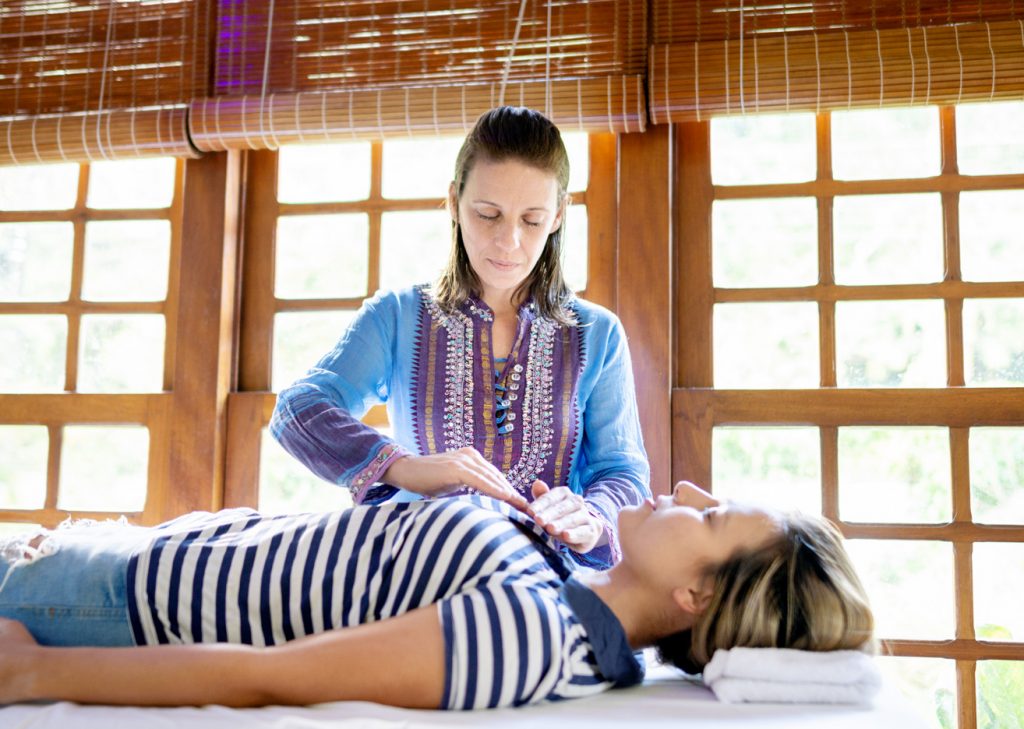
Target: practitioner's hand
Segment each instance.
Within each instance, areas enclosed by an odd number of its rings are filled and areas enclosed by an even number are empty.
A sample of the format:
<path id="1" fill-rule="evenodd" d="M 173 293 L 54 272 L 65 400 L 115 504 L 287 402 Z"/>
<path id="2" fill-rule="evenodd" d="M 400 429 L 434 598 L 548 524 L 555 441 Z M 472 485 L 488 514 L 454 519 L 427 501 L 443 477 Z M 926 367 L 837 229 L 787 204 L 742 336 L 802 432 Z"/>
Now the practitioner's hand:
<path id="1" fill-rule="evenodd" d="M 0 705 L 34 699 L 31 689 L 34 683 L 32 654 L 39 650 L 38 645 L 26 628 L 20 622 L 0 617 Z"/>
<path id="2" fill-rule="evenodd" d="M 504 501 L 521 510 L 526 510 L 527 500 L 513 488 L 506 477 L 474 448 L 465 447 L 454 451 L 423 456 L 406 456 L 395 461 L 383 475 L 381 480 L 385 483 L 427 496 L 440 495 L 466 486 L 482 494 Z"/>
<path id="3" fill-rule="evenodd" d="M 538 480 L 533 482 L 532 491 L 535 500 L 529 505 L 528 511 L 539 526 L 577 552 L 582 554 L 591 551 L 598 543 L 604 531 L 603 524 L 590 513 L 583 498 L 566 487 L 549 488 L 544 482 Z"/>

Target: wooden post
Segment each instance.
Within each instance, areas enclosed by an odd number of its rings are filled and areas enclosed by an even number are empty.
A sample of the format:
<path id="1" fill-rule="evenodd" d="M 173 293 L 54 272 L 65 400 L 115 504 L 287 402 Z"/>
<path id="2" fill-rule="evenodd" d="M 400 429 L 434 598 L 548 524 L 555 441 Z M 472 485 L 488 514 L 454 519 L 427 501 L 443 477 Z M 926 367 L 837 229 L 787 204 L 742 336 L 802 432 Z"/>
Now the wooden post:
<path id="1" fill-rule="evenodd" d="M 651 127 L 646 133 L 620 135 L 618 258 L 617 294 L 618 312 L 628 336 L 637 388 L 638 402 L 646 449 L 651 465 L 651 488 L 654 493 L 668 493 L 671 486 L 671 367 L 673 322 L 672 289 L 672 182 L 673 174 L 672 141 L 669 127 Z"/>
<path id="2" fill-rule="evenodd" d="M 715 423 L 714 402 L 699 395 L 701 388 L 711 388 L 713 384 L 713 342 L 712 319 L 715 294 L 712 285 L 711 207 L 714 194 L 710 169 L 710 132 L 708 123 L 691 122 L 676 125 L 677 173 L 677 195 L 673 209 L 678 232 L 676 268 L 678 285 L 676 304 L 678 310 L 675 379 L 679 389 L 675 394 L 675 408 L 680 417 L 673 424 L 673 479 L 686 478 L 712 490 L 712 429 Z"/>
<path id="3" fill-rule="evenodd" d="M 215 509 L 221 507 L 224 476 L 226 413 L 227 396 L 234 384 L 235 375 L 237 279 L 242 156 L 240 152 L 228 152 L 186 162 L 183 205 L 181 268 L 171 406 L 169 410 L 167 479 L 160 486 L 158 511 L 162 515 L 173 515 L 196 509 Z"/>

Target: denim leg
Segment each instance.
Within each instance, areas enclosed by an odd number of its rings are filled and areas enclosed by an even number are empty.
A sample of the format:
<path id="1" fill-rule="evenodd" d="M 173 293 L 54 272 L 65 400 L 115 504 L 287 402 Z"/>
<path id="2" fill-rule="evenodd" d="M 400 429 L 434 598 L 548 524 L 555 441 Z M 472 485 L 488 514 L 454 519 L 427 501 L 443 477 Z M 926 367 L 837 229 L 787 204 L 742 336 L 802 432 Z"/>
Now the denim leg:
<path id="1" fill-rule="evenodd" d="M 7 559 L 0 560 L 0 616 L 21 621 L 40 644 L 70 646 L 129 646 L 134 644 L 127 611 L 126 578 L 128 561 L 132 553 L 145 544 L 147 530 L 137 527 L 105 523 L 57 530 L 49 533 L 40 554 L 21 559 L 8 548 Z"/>

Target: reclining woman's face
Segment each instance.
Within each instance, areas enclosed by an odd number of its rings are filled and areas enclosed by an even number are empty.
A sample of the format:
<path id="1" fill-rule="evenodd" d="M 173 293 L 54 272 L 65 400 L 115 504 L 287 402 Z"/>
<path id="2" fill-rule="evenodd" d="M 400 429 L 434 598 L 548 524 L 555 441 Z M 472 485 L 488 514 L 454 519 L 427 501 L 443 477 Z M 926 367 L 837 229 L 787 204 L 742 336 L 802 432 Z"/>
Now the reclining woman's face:
<path id="1" fill-rule="evenodd" d="M 781 533 L 782 522 L 779 514 L 764 507 L 727 500 L 720 500 L 690 482 L 683 481 L 676 484 L 672 494 L 650 499 L 639 506 L 624 508 L 619 517 L 619 534 L 624 563 L 630 564 L 637 574 L 666 587 L 680 584 L 680 580 L 699 582 L 707 566 L 720 564 L 741 550 L 754 550 Z"/>

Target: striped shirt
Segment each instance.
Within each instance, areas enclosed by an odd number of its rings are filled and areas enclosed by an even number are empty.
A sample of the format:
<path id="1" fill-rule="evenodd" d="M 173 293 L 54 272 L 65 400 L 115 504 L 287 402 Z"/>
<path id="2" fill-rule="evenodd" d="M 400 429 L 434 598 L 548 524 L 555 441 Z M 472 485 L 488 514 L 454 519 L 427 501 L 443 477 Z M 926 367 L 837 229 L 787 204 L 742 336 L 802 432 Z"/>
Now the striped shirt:
<path id="1" fill-rule="evenodd" d="M 381 620 L 437 603 L 445 643 L 446 677 L 442 708 L 467 709 L 515 705 L 591 695 L 616 685 L 630 685 L 642 679 L 642 671 L 631 653 L 621 625 L 604 603 L 571 576 L 571 565 L 530 518 L 485 496 L 355 507 L 341 512 L 266 517 L 247 509 L 191 514 L 155 528 L 153 540 L 128 563 L 129 615 L 137 644 L 220 642 L 274 645 L 305 635 Z"/>

